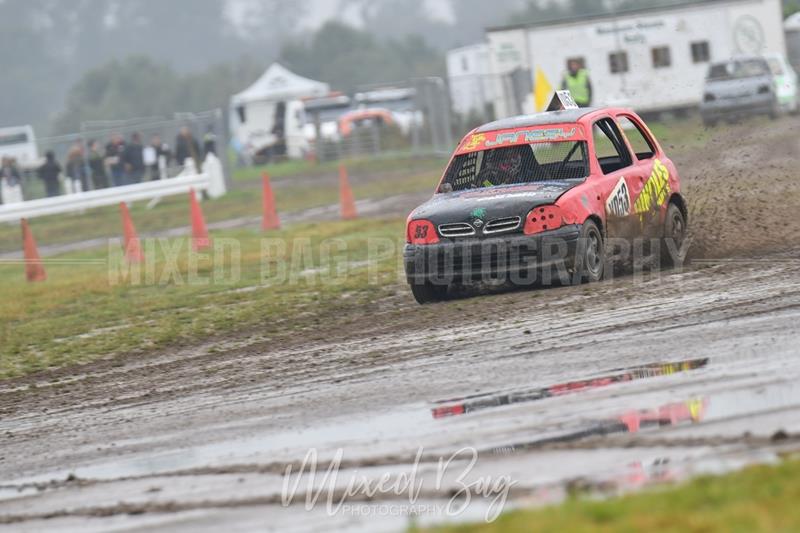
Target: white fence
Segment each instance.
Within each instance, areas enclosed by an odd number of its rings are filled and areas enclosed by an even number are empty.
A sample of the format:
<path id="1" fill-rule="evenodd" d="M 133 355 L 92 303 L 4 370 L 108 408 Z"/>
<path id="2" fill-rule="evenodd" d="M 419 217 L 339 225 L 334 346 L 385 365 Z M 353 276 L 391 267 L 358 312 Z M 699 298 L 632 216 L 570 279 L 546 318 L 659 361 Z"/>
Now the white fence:
<path id="1" fill-rule="evenodd" d="M 188 193 L 192 189 L 199 192 L 204 190 L 212 199 L 226 194 L 226 188 L 223 169 L 220 160 L 210 153 L 203 164 L 203 172 L 198 174 L 191 160 L 187 160 L 187 167 L 183 173 L 177 177 L 129 185 L 76 193 L 53 197 L 0 205 L 0 222 L 10 222 L 57 214 L 82 211 L 88 209 L 117 204 L 121 202 L 132 202 Z"/>

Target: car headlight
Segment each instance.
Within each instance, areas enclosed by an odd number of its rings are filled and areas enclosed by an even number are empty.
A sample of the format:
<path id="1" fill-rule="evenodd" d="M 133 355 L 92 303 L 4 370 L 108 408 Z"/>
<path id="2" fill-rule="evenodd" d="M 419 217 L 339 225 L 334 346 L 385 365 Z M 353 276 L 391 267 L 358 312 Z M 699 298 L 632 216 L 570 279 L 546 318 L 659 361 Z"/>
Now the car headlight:
<path id="1" fill-rule="evenodd" d="M 526 217 L 524 231 L 525 235 L 531 235 L 560 228 L 564 225 L 564 219 L 562 211 L 560 207 L 552 205 L 546 206 L 539 206 L 530 211 Z"/>
<path id="2" fill-rule="evenodd" d="M 427 220 L 422 219 L 418 220 L 412 220 L 407 223 L 407 243 L 418 245 L 427 245 L 434 244 L 439 242 L 439 238 L 433 223 Z"/>

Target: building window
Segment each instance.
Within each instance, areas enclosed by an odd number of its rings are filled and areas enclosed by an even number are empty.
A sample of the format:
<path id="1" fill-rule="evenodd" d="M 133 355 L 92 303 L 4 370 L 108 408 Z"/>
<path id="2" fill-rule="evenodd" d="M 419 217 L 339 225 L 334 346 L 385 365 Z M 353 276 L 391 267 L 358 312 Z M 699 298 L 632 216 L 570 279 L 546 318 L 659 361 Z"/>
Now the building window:
<path id="1" fill-rule="evenodd" d="M 694 63 L 704 63 L 710 61 L 710 46 L 708 41 L 700 41 L 691 43 L 691 50 L 692 58 Z"/>
<path id="2" fill-rule="evenodd" d="M 652 49 L 652 59 L 654 68 L 665 68 L 671 66 L 671 54 L 670 49 L 667 45 L 662 47 L 657 47 Z"/>
<path id="3" fill-rule="evenodd" d="M 621 51 L 609 53 L 609 61 L 610 71 L 612 74 L 625 73 L 629 71 L 628 58 L 627 52 Z"/>
<path id="4" fill-rule="evenodd" d="M 578 69 L 585 69 L 586 67 L 586 62 L 584 57 L 572 57 L 567 59 L 566 64 L 566 68 L 568 71 L 570 64 L 575 61 L 578 65 Z"/>

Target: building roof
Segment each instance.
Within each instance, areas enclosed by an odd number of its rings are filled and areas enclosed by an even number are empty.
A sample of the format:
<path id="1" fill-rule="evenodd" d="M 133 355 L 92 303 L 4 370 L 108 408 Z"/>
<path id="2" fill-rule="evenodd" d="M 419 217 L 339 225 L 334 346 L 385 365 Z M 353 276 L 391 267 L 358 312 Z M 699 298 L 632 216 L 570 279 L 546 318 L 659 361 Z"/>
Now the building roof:
<path id="1" fill-rule="evenodd" d="M 486 33 L 519 29 L 524 29 L 549 26 L 554 25 L 576 23 L 607 19 L 613 19 L 627 16 L 642 15 L 682 9 L 693 7 L 712 6 L 714 5 L 747 2 L 753 0 L 684 0 L 679 2 L 657 6 L 653 6 L 625 9 L 613 12 L 600 13 L 588 15 L 574 15 L 524 23 L 513 24 L 502 26 L 490 27 L 486 29 Z"/>
<path id="2" fill-rule="evenodd" d="M 583 117 L 593 112 L 598 111 L 598 108 L 582 108 L 559 111 L 537 113 L 535 114 L 518 116 L 502 119 L 484 125 L 475 130 L 479 133 L 484 133 L 493 131 L 558 124 L 565 124 L 574 123 L 578 121 Z"/>

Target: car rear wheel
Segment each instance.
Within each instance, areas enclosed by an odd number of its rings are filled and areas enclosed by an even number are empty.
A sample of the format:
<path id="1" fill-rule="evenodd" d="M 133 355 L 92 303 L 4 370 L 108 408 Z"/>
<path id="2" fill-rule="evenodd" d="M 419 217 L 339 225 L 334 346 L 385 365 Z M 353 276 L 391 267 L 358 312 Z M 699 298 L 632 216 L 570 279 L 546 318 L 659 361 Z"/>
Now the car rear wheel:
<path id="1" fill-rule="evenodd" d="M 411 284 L 411 291 L 416 301 L 421 305 L 429 304 L 439 302 L 445 299 L 447 295 L 448 287 L 447 285 L 436 285 L 426 281 L 424 284 Z"/>
<path id="2" fill-rule="evenodd" d="M 605 243 L 601 232 L 596 223 L 591 220 L 587 220 L 582 227 L 580 238 L 578 243 L 575 267 L 576 279 L 579 282 L 587 282 L 591 283 L 599 281 L 603 279 L 605 266 Z"/>
<path id="3" fill-rule="evenodd" d="M 777 101 L 777 99 L 772 106 L 770 111 L 769 114 L 769 118 L 772 120 L 776 120 L 780 115 L 780 107 Z"/>
<path id="4" fill-rule="evenodd" d="M 670 203 L 665 218 L 661 250 L 661 265 L 667 267 L 678 266 L 682 266 L 686 257 L 686 251 L 684 248 L 684 244 L 687 234 L 687 225 L 686 218 L 680 208 L 675 203 Z"/>

